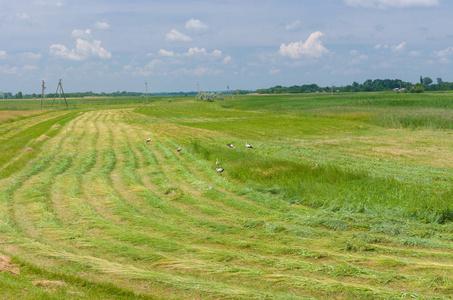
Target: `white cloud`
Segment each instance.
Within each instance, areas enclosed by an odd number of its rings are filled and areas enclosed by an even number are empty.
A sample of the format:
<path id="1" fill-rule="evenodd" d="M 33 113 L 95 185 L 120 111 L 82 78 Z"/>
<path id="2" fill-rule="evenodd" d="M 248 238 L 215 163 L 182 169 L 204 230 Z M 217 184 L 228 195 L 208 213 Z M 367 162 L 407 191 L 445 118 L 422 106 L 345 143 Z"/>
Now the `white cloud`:
<path id="1" fill-rule="evenodd" d="M 322 32 L 318 31 L 311 34 L 308 39 L 304 43 L 303 41 L 291 43 L 287 45 L 282 43 L 280 47 L 279 53 L 284 56 L 288 56 L 292 58 L 298 58 L 301 56 L 305 56 L 319 58 L 324 54 L 329 52 L 322 44 L 319 38 L 324 35 Z"/>
<path id="2" fill-rule="evenodd" d="M 20 56 L 27 59 L 39 59 L 43 56 L 42 55 L 38 53 L 38 54 L 30 52 L 23 52 L 25 53 L 21 53 Z"/>
<path id="3" fill-rule="evenodd" d="M 451 61 L 449 58 L 449 56 L 453 55 L 453 47 L 449 47 L 449 48 L 442 50 L 438 51 L 434 51 L 433 54 L 439 58 L 439 62 L 442 63 L 447 64 L 445 63 L 450 63 Z"/>
<path id="4" fill-rule="evenodd" d="M 449 48 L 443 50 L 437 51 L 434 52 L 434 55 L 438 57 L 443 57 L 448 56 L 453 54 L 453 47 L 449 47 Z"/>
<path id="5" fill-rule="evenodd" d="M 186 42 L 194 40 L 189 36 L 179 32 L 177 30 L 173 29 L 168 33 L 167 34 L 165 38 L 166 41 L 182 41 Z"/>
<path id="6" fill-rule="evenodd" d="M 19 72 L 19 68 L 18 67 L 14 67 L 10 68 L 6 66 L 1 66 L 0 64 L 0 72 L 3 73 L 11 75 L 16 74 Z"/>
<path id="7" fill-rule="evenodd" d="M 33 24 L 34 22 L 30 16 L 26 13 L 16 13 L 16 19 L 19 21 L 24 21 L 28 23 Z"/>
<path id="8" fill-rule="evenodd" d="M 90 29 L 82 30 L 76 29 L 72 31 L 71 36 L 74 38 L 90 38 L 91 36 L 91 31 Z"/>
<path id="9" fill-rule="evenodd" d="M 158 54 L 164 56 L 173 57 L 175 55 L 173 51 L 169 51 L 162 49 L 160 49 L 158 53 L 160 53 Z"/>
<path id="10" fill-rule="evenodd" d="M 223 59 L 222 63 L 225 64 L 227 64 L 231 62 L 232 60 L 231 56 L 227 56 Z"/>
<path id="11" fill-rule="evenodd" d="M 109 23 L 105 22 L 99 22 L 101 21 L 95 23 L 95 27 L 98 29 L 105 30 L 105 29 L 109 29 L 110 27 Z"/>
<path id="12" fill-rule="evenodd" d="M 214 50 L 210 53 L 207 52 L 205 48 L 204 48 L 192 47 L 194 48 L 189 48 L 189 50 L 184 54 L 182 55 L 187 56 L 194 56 L 198 55 L 213 56 L 220 56 L 222 55 L 222 51 L 218 50 Z"/>
<path id="13" fill-rule="evenodd" d="M 376 49 L 387 49 L 391 47 L 387 44 L 377 44 L 373 47 Z"/>
<path id="14" fill-rule="evenodd" d="M 0 59 L 5 58 L 7 53 L 5 52 L 7 51 L 1 50 L 0 51 Z"/>
<path id="15" fill-rule="evenodd" d="M 356 6 L 371 8 L 378 8 L 380 9 L 393 8 L 420 7 L 426 7 L 435 6 L 439 4 L 438 0 L 343 0 L 348 5 L 358 7 Z"/>
<path id="16" fill-rule="evenodd" d="M 274 75 L 278 74 L 279 72 L 280 74 L 280 69 L 272 68 L 273 69 L 269 70 L 269 74 Z"/>
<path id="17" fill-rule="evenodd" d="M 205 24 L 204 24 L 199 20 L 193 18 L 186 22 L 185 28 L 187 29 L 204 30 L 208 29 L 210 27 Z"/>
<path id="18" fill-rule="evenodd" d="M 39 68 L 36 66 L 28 65 L 24 65 L 22 69 L 24 71 L 31 71 L 36 70 Z"/>
<path id="19" fill-rule="evenodd" d="M 422 53 L 422 51 L 417 51 L 413 50 L 415 51 L 411 51 L 410 50 L 409 55 L 412 56 L 416 57 L 421 55 Z"/>
<path id="20" fill-rule="evenodd" d="M 393 52 L 400 52 L 404 50 L 406 43 L 407 42 L 403 42 L 398 45 L 392 46 L 391 49 Z"/>
<path id="21" fill-rule="evenodd" d="M 132 61 L 127 65 L 124 66 L 123 69 L 131 74 L 141 76 L 145 76 L 156 75 L 160 74 L 158 70 L 156 70 L 156 66 L 162 63 L 162 61 L 158 59 L 152 59 L 148 64 L 143 67 L 138 66 L 136 61 Z"/>
<path id="22" fill-rule="evenodd" d="M 62 57 L 71 60 L 78 61 L 82 61 L 87 59 L 91 57 L 98 57 L 104 59 L 111 58 L 111 53 L 101 46 L 101 41 L 91 39 L 91 31 L 88 29 L 84 31 L 75 29 L 71 34 L 72 37 L 76 38 L 76 47 L 73 49 L 69 49 L 65 46 L 60 44 L 55 44 L 51 45 L 49 51 L 51 55 Z"/>
<path id="23" fill-rule="evenodd" d="M 285 27 L 285 30 L 293 30 L 297 29 L 300 25 L 301 22 L 298 20 L 297 20 L 293 22 L 289 24 L 288 23 Z"/>

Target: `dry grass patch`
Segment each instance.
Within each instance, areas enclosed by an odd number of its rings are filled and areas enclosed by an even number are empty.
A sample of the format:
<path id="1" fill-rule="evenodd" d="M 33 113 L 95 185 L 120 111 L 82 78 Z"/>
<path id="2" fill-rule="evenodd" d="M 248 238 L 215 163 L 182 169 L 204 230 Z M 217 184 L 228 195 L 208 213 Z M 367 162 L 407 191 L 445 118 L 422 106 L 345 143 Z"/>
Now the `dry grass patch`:
<path id="1" fill-rule="evenodd" d="M 26 117 L 39 114 L 45 112 L 44 110 L 21 111 L 16 111 L 7 110 L 3 111 L 0 111 L 0 123 L 10 120 L 18 119 L 19 118 Z"/>
<path id="2" fill-rule="evenodd" d="M 0 272 L 10 272 L 17 275 L 18 273 L 19 275 L 19 269 L 18 265 L 11 263 L 11 258 L 5 255 L 1 254 L 0 255 Z"/>
<path id="3" fill-rule="evenodd" d="M 52 129 L 57 129 L 62 125 L 58 124 L 56 124 L 52 126 Z"/>
<path id="4" fill-rule="evenodd" d="M 36 140 L 39 141 L 43 141 L 50 138 L 50 137 L 46 135 L 42 135 Z"/>
<path id="5" fill-rule="evenodd" d="M 65 284 L 64 282 L 60 281 L 40 280 L 42 281 L 33 281 L 33 285 L 38 286 L 49 287 L 53 287 L 64 286 Z"/>

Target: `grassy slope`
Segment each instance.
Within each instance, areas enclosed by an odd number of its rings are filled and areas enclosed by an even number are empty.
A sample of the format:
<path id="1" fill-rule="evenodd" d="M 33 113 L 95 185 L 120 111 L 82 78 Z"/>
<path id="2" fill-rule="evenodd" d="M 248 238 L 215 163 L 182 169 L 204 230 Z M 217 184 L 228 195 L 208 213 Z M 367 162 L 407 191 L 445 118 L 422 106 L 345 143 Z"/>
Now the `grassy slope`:
<path id="1" fill-rule="evenodd" d="M 338 298 L 447 298 L 453 291 L 451 200 L 451 148 L 449 125 L 441 125 L 446 130 L 434 131 L 426 125 L 417 125 L 418 130 L 408 130 L 396 123 L 378 124 L 395 110 L 388 110 L 389 103 L 400 103 L 400 115 L 410 116 L 428 109 L 430 114 L 449 113 L 441 94 L 424 109 L 421 98 L 390 99 L 385 95 L 338 97 L 291 96 L 257 96 L 219 103 L 205 103 L 186 101 L 158 101 L 146 107 L 127 109 L 127 103 L 101 106 L 91 103 L 89 109 L 48 113 L 0 125 L 1 144 L 10 156 L 0 167 L 0 251 L 13 259 L 20 272 L 0 272 L 2 298 L 152 298 L 242 298 L 247 299 Z M 214 171 L 217 157 L 226 170 L 222 176 Z M 247 150 L 242 144 L 247 140 L 256 150 Z M 43 134 L 51 138 L 40 141 L 35 138 Z M 54 285 L 38 284 L 44 280 L 54 281 Z M 225 145 L 230 142 L 236 145 L 234 150 Z M 154 140 L 151 144 L 144 143 L 149 136 Z M 183 149 L 180 155 L 176 150 L 180 144 Z"/>

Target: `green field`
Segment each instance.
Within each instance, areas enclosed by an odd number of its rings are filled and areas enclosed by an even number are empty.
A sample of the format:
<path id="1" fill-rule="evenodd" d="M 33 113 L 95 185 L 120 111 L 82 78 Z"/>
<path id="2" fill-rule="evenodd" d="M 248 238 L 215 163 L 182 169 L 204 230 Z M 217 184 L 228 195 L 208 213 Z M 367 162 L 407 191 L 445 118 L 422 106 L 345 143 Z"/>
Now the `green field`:
<path id="1" fill-rule="evenodd" d="M 453 93 L 396 94 L 392 93 L 353 93 L 329 95 L 301 94 L 235 96 L 235 100 L 200 102 L 191 97 L 151 97 L 148 105 L 143 98 L 113 98 L 69 99 L 69 108 L 39 108 L 39 101 L 0 101 L 0 299 L 450 299 L 453 294 Z M 225 172 L 216 173 L 216 158 Z M 254 146 L 253 150 L 245 148 L 245 141 Z"/>

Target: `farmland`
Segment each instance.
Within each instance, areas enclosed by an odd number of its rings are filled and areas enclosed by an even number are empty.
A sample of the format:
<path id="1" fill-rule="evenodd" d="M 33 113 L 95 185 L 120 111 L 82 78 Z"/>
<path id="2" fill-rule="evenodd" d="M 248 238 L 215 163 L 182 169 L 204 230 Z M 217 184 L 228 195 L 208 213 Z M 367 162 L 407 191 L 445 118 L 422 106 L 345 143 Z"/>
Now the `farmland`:
<path id="1" fill-rule="evenodd" d="M 150 97 L 150 104 L 144 104 L 144 98 L 113 98 L 69 99 L 69 109 L 41 109 L 37 100 L 0 102 L 0 299 L 312 299 L 448 299 L 453 292 L 453 93 L 400 94 L 386 93 L 353 93 L 329 95 L 302 94 L 280 95 L 241 95 L 232 100 L 201 102 L 189 97 Z M 225 171 L 220 174 L 215 171 L 217 158 Z M 245 141 L 254 146 L 253 150 L 244 147 Z"/>

